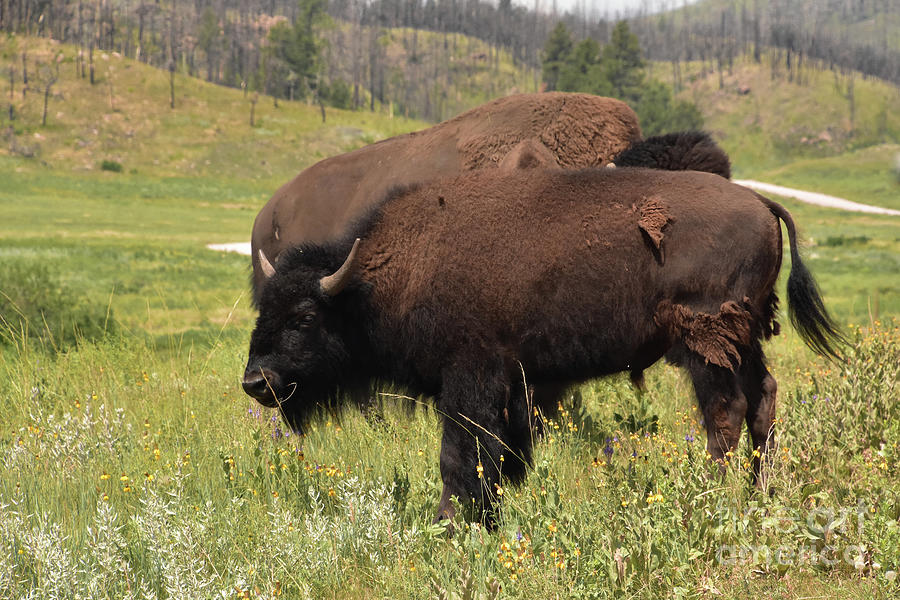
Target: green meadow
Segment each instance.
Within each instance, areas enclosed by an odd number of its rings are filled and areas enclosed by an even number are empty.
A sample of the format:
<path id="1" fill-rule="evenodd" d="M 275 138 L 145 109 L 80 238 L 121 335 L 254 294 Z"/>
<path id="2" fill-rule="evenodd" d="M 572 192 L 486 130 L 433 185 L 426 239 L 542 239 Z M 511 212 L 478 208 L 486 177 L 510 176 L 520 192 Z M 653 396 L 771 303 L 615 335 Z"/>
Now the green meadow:
<path id="1" fill-rule="evenodd" d="M 19 149 L 30 144 L 31 153 L 0 152 L 0 598 L 692 598 L 796 597 L 892 598 L 900 591 L 900 408 L 897 385 L 900 366 L 900 219 L 812 207 L 784 200 L 804 234 L 806 257 L 829 307 L 852 340 L 840 365 L 809 353 L 782 314 L 782 333 L 765 347 L 779 385 L 777 443 L 767 475 L 771 495 L 750 489 L 746 438 L 721 478 L 705 454 L 705 435 L 687 377 L 663 363 L 648 371 L 646 392 L 637 393 L 626 377 L 609 377 L 574 389 L 536 448 L 534 465 L 523 485 L 504 487 L 496 530 L 456 520 L 453 535 L 432 522 L 440 492 L 438 418 L 426 399 L 381 393 L 372 411 L 322 415 L 302 439 L 284 430 L 276 415 L 247 399 L 239 386 L 255 314 L 249 302 L 248 257 L 206 250 L 207 243 L 247 240 L 255 214 L 278 185 L 319 158 L 425 125 L 385 115 L 329 111 L 324 125 L 317 107 L 259 100 L 256 127 L 249 127 L 249 106 L 240 92 L 180 79 L 177 109 L 169 109 L 165 75 L 115 57 L 113 109 L 107 88 L 63 75 L 48 126 L 41 129 L 33 93 L 12 124 Z M 881 167 L 866 168 L 869 153 L 844 153 L 845 177 L 826 177 L 829 157 L 782 165 L 777 183 L 799 186 L 814 180 L 827 193 L 878 204 L 860 197 L 884 186 Z M 103 159 L 123 165 L 121 172 L 100 169 Z"/>

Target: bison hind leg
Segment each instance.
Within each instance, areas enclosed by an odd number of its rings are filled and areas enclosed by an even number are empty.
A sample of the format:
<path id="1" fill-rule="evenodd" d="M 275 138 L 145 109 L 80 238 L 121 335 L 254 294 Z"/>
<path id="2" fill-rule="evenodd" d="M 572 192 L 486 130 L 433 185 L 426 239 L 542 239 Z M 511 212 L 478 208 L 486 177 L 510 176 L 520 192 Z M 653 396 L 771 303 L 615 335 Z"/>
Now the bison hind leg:
<path id="1" fill-rule="evenodd" d="M 714 459 L 724 465 L 738 445 L 743 421 L 747 423 L 753 450 L 753 482 L 762 487 L 763 465 L 770 450 L 775 418 L 777 383 L 766 367 L 759 339 L 777 333 L 771 317 L 775 300 L 773 294 L 762 311 L 755 310 L 748 303 L 724 302 L 717 313 L 707 314 L 676 304 L 661 303 L 656 320 L 667 329 L 676 342 L 666 357 L 669 361 L 686 367 L 690 373 L 707 430 L 707 450 Z"/>
<path id="2" fill-rule="evenodd" d="M 752 472 L 753 480 L 758 489 L 766 489 L 766 465 L 770 459 L 774 444 L 774 431 L 776 408 L 777 382 L 766 367 L 764 354 L 757 343 L 744 359 L 740 373 L 741 388 L 747 400 L 746 420 L 752 444 Z"/>

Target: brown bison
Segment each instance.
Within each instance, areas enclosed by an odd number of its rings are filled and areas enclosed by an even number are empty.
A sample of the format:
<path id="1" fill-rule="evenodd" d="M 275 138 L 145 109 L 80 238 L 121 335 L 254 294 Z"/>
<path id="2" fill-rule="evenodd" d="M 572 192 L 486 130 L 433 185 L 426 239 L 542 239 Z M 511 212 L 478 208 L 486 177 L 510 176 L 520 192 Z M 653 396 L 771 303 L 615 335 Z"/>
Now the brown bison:
<path id="1" fill-rule="evenodd" d="M 832 354 L 840 336 L 826 312 L 814 282 L 798 255 L 795 225 L 785 208 L 711 173 L 627 169 L 480 171 L 394 191 L 339 241 L 304 245 L 285 253 L 263 287 L 243 383 L 244 391 L 268 407 L 279 406 L 296 426 L 314 410 L 382 381 L 405 385 L 411 392 L 432 396 L 444 422 L 440 466 L 444 486 L 438 516 L 452 516 L 451 495 L 484 508 L 499 483 L 501 453 L 507 456 L 501 473 L 514 481 L 522 477 L 532 455 L 530 384 L 566 384 L 623 371 L 637 375 L 664 356 L 689 370 L 707 428 L 707 449 L 716 460 L 737 446 L 743 422 L 747 422 L 753 446 L 765 453 L 774 422 L 776 383 L 767 370 L 760 342 L 777 332 L 775 285 L 783 258 L 779 219 L 787 225 L 792 262 L 787 291 L 792 319 L 802 336 L 817 352 Z"/>
<path id="2" fill-rule="evenodd" d="M 306 169 L 278 190 L 261 210 L 254 223 L 251 239 L 254 300 L 258 301 L 265 276 L 260 267 L 259 254 L 260 249 L 274 262 L 282 251 L 302 243 L 326 241 L 340 235 L 351 222 L 362 215 L 393 186 L 431 180 L 478 168 L 498 166 L 509 168 L 557 165 L 566 168 L 603 166 L 641 137 L 637 116 L 627 105 L 617 100 L 585 94 L 554 93 L 516 95 L 494 100 L 426 130 L 394 137 L 349 153 L 326 159 Z"/>

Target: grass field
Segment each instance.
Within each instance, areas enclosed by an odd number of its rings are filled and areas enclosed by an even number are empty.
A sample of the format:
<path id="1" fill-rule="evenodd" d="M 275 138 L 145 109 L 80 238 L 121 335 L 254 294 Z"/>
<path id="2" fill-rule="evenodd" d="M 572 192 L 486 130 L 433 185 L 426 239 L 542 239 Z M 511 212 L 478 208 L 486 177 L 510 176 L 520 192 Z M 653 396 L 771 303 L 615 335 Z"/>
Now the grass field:
<path id="1" fill-rule="evenodd" d="M 157 140 L 126 144 L 111 129 L 95 146 L 118 148 L 113 154 L 90 153 L 67 136 L 94 116 L 87 113 L 43 139 L 40 157 L 0 156 L 0 305 L 48 302 L 48 315 L 31 319 L 26 330 L 8 309 L 0 341 L 0 598 L 595 598 L 896 597 L 900 567 L 900 408 L 896 383 L 900 374 L 900 220 L 848 213 L 785 202 L 809 241 L 805 251 L 828 304 L 854 341 L 842 366 L 812 356 L 783 317 L 783 333 L 766 346 L 772 369 L 779 382 L 778 446 L 770 473 L 771 495 L 751 492 L 747 484 L 748 447 L 736 451 L 723 479 L 705 456 L 703 430 L 688 381 L 677 369 L 659 364 L 647 373 L 647 391 L 639 395 L 623 376 L 592 382 L 574 391 L 536 449 L 535 464 L 523 486 L 505 488 L 498 526 L 493 532 L 457 520 L 453 537 L 431 522 L 440 492 L 438 419 L 425 401 L 383 396 L 381 411 L 322 416 L 304 438 L 288 434 L 274 416 L 246 398 L 239 386 L 254 316 L 247 299 L 247 258 L 207 251 L 204 244 L 246 239 L 254 216 L 274 187 L 317 156 L 416 125 L 373 115 L 329 114 L 334 123 L 319 126 L 315 110 L 299 104 L 278 109 L 294 118 L 262 141 L 241 146 L 237 129 L 218 142 L 193 143 L 190 129 L 204 108 L 177 122 L 164 104 L 150 122 Z M 876 176 L 861 167 L 847 186 L 870 189 Z M 111 157 L 125 165 L 122 173 L 100 171 L 99 160 Z M 341 127 L 364 132 L 339 145 Z M 231 93 L 198 85 L 193 95 Z M 218 118 L 238 127 L 237 109 Z M 20 137 L 33 137 L 39 128 L 23 124 Z M 272 170 L 251 175 L 263 159 Z M 295 157 L 277 155 L 296 145 Z"/>

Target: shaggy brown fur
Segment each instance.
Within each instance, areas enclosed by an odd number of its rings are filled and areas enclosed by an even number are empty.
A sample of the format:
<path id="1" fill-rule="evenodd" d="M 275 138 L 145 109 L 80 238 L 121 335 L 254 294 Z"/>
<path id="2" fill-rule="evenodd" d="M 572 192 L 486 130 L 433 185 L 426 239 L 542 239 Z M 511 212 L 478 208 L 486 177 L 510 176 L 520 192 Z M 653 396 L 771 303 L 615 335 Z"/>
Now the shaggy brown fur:
<path id="1" fill-rule="evenodd" d="M 287 252 L 264 288 L 243 385 L 246 392 L 269 406 L 289 397 L 281 409 L 292 423 L 301 423 L 318 403 L 340 400 L 339 389 L 363 389 L 374 380 L 395 382 L 418 394 L 433 395 L 444 422 L 440 469 L 444 486 L 439 514 L 452 514 L 451 495 L 478 502 L 493 497 L 501 454 L 506 454 L 503 477 L 522 478 L 532 453 L 530 386 L 557 386 L 621 371 L 631 371 L 633 378 L 663 356 L 689 370 L 708 429 L 708 450 L 717 460 L 736 447 L 742 423 L 747 420 L 754 444 L 764 452 L 774 420 L 775 382 L 766 368 L 759 341 L 772 331 L 774 288 L 783 257 L 779 218 L 787 224 L 793 256 L 788 286 L 789 304 L 797 309 L 803 339 L 833 341 L 836 333 L 819 325 L 828 321 L 814 284 L 796 252 L 796 231 L 786 210 L 714 174 L 633 169 L 530 170 L 480 170 L 394 192 L 368 219 L 358 224 L 343 240 Z M 356 236 L 361 238 L 349 285 L 337 295 L 329 295 L 319 283 L 342 265 Z M 665 217 L 662 240 L 667 260 L 662 263 L 642 221 L 648 198 Z"/>
<path id="2" fill-rule="evenodd" d="M 741 363 L 740 349 L 749 346 L 751 339 L 752 314 L 733 301 L 724 302 L 714 315 L 701 312 L 695 313 L 688 307 L 663 299 L 658 308 L 653 320 L 659 325 L 666 328 L 669 335 L 674 339 L 681 339 L 689 351 L 701 357 L 708 363 L 734 371 Z"/>
<path id="3" fill-rule="evenodd" d="M 545 146 L 537 140 L 530 138 L 520 142 L 512 148 L 500 162 L 498 168 L 504 171 L 513 171 L 517 169 L 544 168 L 550 168 L 559 166 L 556 158 L 552 152 Z"/>
<path id="4" fill-rule="evenodd" d="M 664 257 L 661 246 L 663 238 L 663 230 L 673 219 L 664 204 L 663 200 L 658 196 L 654 196 L 644 201 L 640 209 L 640 218 L 637 224 L 647 236 L 653 244 L 658 254 L 660 262 L 664 262 Z"/>
<path id="5" fill-rule="evenodd" d="M 554 92 L 516 95 L 494 100 L 429 129 L 392 138 L 349 153 L 326 159 L 308 168 L 278 190 L 258 214 L 251 237 L 254 299 L 258 299 L 264 276 L 259 263 L 258 250 L 262 249 L 273 264 L 283 250 L 307 242 L 324 242 L 340 235 L 351 222 L 361 216 L 393 186 L 426 181 L 478 168 L 495 167 L 522 141 L 531 141 L 525 150 L 523 167 L 557 164 L 567 168 L 602 166 L 641 137 L 636 115 L 627 105 L 617 100 L 589 95 Z M 515 157 L 510 164 L 517 166 L 521 157 Z"/>

